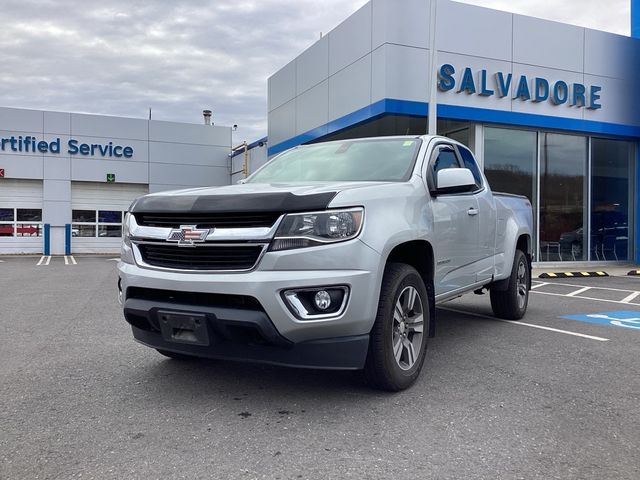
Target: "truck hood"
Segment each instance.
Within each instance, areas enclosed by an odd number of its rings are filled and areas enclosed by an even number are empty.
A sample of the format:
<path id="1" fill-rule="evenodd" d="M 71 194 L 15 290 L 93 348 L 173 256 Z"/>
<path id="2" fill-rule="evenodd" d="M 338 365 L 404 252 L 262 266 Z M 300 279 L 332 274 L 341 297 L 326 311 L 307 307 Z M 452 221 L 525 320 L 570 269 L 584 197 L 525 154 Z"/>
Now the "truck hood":
<path id="1" fill-rule="evenodd" d="M 216 187 L 206 187 L 155 193 L 141 197 L 132 204 L 130 211 L 135 213 L 148 212 L 184 212 L 195 213 L 218 212 L 290 212 L 326 209 L 331 201 L 338 193 L 358 189 L 369 189 L 389 184 L 384 182 L 337 182 L 333 183 L 285 184 L 244 184 Z"/>

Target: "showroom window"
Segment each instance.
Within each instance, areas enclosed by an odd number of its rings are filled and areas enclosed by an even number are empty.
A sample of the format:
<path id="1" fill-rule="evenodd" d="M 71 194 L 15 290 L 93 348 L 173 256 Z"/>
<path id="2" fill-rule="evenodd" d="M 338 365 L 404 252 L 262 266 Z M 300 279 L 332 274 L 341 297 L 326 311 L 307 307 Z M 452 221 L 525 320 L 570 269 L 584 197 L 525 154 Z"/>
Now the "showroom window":
<path id="1" fill-rule="evenodd" d="M 484 126 L 484 171 L 493 191 L 524 195 L 531 200 L 534 210 L 535 262 L 625 261 L 633 257 L 633 229 L 630 225 L 633 220 L 633 190 L 635 144 L 627 141 L 548 132 Z"/>
<path id="2" fill-rule="evenodd" d="M 115 210 L 72 210 L 72 236 L 77 237 L 100 238 L 116 238 L 122 236 L 122 221 L 126 212 Z"/>
<path id="3" fill-rule="evenodd" d="M 551 133 L 541 133 L 540 169 L 540 261 L 587 261 L 587 222 L 588 214 L 587 149 L 588 137 Z"/>
<path id="4" fill-rule="evenodd" d="M 484 171 L 493 191 L 511 193 L 525 196 L 535 205 L 536 187 L 537 132 L 533 131 L 486 127 L 484 145 Z"/>
<path id="5" fill-rule="evenodd" d="M 608 261 L 619 261 L 628 260 L 631 252 L 630 245 L 629 214 L 632 203 L 630 196 L 632 191 L 629 180 L 632 176 L 632 164 L 633 146 L 630 142 L 615 140 L 593 138 L 591 144 L 591 157 L 592 161 L 591 170 L 591 224 L 590 247 L 591 260 Z"/>
<path id="6" fill-rule="evenodd" d="M 0 208 L 0 237 L 38 237 L 42 236 L 43 227 L 42 224 L 42 209 Z"/>
<path id="7" fill-rule="evenodd" d="M 537 184 L 536 171 L 538 147 L 537 142 L 537 131 L 484 127 L 484 172 L 492 191 L 508 193 L 526 196 L 532 204 L 534 212 L 534 246 L 537 242 Z"/>

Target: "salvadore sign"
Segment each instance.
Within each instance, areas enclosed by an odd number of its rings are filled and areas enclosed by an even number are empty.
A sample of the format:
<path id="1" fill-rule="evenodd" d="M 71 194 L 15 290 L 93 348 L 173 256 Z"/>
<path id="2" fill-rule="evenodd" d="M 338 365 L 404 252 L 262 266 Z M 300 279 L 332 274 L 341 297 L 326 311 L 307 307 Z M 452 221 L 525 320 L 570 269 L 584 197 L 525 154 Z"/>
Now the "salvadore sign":
<path id="1" fill-rule="evenodd" d="M 76 139 L 70 138 L 64 146 L 64 154 L 73 156 L 77 155 L 82 156 L 95 156 L 115 158 L 132 158 L 134 153 L 133 147 L 129 146 L 115 144 L 110 141 L 106 143 L 82 143 Z M 28 135 L 24 136 L 15 136 L 0 138 L 0 150 L 3 152 L 14 152 L 35 153 L 62 154 L 63 145 L 59 137 L 49 141 L 43 140 Z"/>
<path id="2" fill-rule="evenodd" d="M 471 68 L 467 67 L 458 72 L 452 64 L 445 64 L 440 67 L 438 74 L 438 89 L 444 92 L 451 91 L 488 97 L 494 95 L 501 98 L 510 96 L 514 92 L 511 98 L 515 100 L 537 102 L 550 102 L 555 105 L 568 105 L 574 107 L 596 110 L 602 108 L 600 101 L 602 88 L 600 86 L 566 82 L 562 80 L 552 81 L 540 77 L 530 78 L 525 75 L 514 77 L 512 73 L 498 72 L 489 72 L 485 69 L 474 72 Z"/>

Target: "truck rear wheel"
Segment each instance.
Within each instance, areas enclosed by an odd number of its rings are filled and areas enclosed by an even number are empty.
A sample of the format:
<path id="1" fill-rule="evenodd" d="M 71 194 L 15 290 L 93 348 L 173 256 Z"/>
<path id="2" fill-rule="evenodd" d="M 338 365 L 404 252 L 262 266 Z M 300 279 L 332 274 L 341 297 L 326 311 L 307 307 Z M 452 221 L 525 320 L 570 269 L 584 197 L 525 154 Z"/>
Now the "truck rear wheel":
<path id="1" fill-rule="evenodd" d="M 422 278 L 415 268 L 402 263 L 389 263 L 386 268 L 382 283 L 377 315 L 370 337 L 369 349 L 364 372 L 367 383 L 375 388 L 391 391 L 398 391 L 410 387 L 420 374 L 425 357 L 430 318 L 428 294 Z"/>
<path id="2" fill-rule="evenodd" d="M 507 289 L 503 291 L 490 289 L 490 297 L 492 309 L 496 317 L 511 320 L 520 320 L 526 312 L 528 303 L 530 278 L 529 263 L 524 253 L 520 250 L 516 250 L 513 266 Z"/>

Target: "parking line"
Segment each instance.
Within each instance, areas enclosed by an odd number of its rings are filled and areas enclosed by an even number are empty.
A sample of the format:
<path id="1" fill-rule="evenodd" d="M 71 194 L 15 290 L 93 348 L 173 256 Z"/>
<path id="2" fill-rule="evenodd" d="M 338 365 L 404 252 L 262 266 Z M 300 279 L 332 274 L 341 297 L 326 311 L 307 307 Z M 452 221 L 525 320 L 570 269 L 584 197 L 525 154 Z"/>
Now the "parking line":
<path id="1" fill-rule="evenodd" d="M 548 282 L 541 282 L 531 286 L 531 288 L 532 290 L 549 284 Z"/>
<path id="2" fill-rule="evenodd" d="M 637 291 L 632 293 L 623 299 L 622 298 L 621 303 L 628 303 L 640 295 L 640 292 Z"/>
<path id="3" fill-rule="evenodd" d="M 77 261 L 75 259 L 73 255 L 69 257 L 71 258 L 70 259 L 73 265 L 77 265 Z"/>
<path id="4" fill-rule="evenodd" d="M 67 256 L 65 254 L 64 258 L 64 262 L 66 266 L 67 265 L 69 264 L 69 260 Z"/>
<path id="5" fill-rule="evenodd" d="M 626 292 L 630 293 L 636 291 L 634 290 L 622 289 L 606 287 L 594 286 L 589 287 L 591 288 L 601 290 L 605 290 L 622 292 Z M 561 282 L 548 282 L 545 284 L 550 285 L 556 285 L 580 288 L 584 287 L 584 285 L 579 285 Z M 633 278 L 631 277 L 626 277 L 629 278 Z"/>
<path id="6" fill-rule="evenodd" d="M 604 342 L 609 341 L 609 339 L 585 334 L 538 325 L 517 321 L 507 320 L 467 311 L 446 307 L 437 306 L 437 308 L 457 313 L 484 318 L 520 326 L 535 328 L 543 330 L 555 332 L 597 341 Z"/>
<path id="7" fill-rule="evenodd" d="M 597 298 L 590 297 L 584 296 L 576 295 L 570 298 L 584 299 L 589 300 L 603 302 L 621 304 L 628 304 L 636 306 L 640 306 L 640 304 L 613 300 Z M 547 292 L 532 291 L 532 293 L 544 295 L 564 297 L 568 297 L 568 295 L 555 293 Z"/>
<path id="8" fill-rule="evenodd" d="M 45 266 L 49 265 L 51 258 L 51 256 L 42 256 L 39 260 L 37 264 L 37 266 L 45 265 Z"/>
<path id="9" fill-rule="evenodd" d="M 565 296 L 572 297 L 578 295 L 587 291 L 591 289 L 591 287 L 583 287 L 568 294 Z"/>

